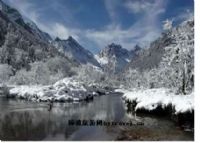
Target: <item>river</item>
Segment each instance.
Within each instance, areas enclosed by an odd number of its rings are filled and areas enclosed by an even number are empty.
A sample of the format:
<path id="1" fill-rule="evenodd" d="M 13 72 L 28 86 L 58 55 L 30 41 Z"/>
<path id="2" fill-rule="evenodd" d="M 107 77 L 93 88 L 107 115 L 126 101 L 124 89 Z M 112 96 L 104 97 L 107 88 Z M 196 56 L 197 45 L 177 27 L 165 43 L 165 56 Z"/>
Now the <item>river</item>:
<path id="1" fill-rule="evenodd" d="M 51 111 L 48 111 L 48 103 L 37 103 L 21 100 L 12 99 L 0 98 L 0 139 L 3 140 L 50 140 L 71 140 L 88 141 L 90 140 L 97 141 L 124 140 L 179 140 L 194 140 L 194 132 L 185 132 L 172 121 L 164 117 L 158 117 L 146 115 L 134 115 L 126 111 L 125 105 L 120 94 L 111 94 L 109 95 L 99 96 L 95 97 L 93 101 L 89 102 L 75 103 L 54 103 Z M 79 120 L 83 121 L 84 120 L 90 122 L 91 120 L 95 122 L 101 120 L 110 123 L 115 121 L 116 123 L 123 122 L 128 123 L 130 122 L 134 124 L 133 126 L 127 125 L 96 125 L 88 126 L 84 125 L 80 126 L 75 124 L 69 124 L 71 121 L 78 122 Z M 136 124 L 138 123 L 144 123 L 142 124 Z"/>

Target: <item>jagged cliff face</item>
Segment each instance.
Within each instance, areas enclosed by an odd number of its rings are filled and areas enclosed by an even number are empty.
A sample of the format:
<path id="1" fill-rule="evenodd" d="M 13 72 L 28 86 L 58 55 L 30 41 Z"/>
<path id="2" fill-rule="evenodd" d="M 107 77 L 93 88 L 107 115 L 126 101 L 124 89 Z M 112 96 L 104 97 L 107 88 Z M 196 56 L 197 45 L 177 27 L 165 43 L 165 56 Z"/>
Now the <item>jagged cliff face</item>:
<path id="1" fill-rule="evenodd" d="M 62 53 L 64 54 L 72 60 L 76 61 L 81 64 L 88 65 L 97 66 L 95 67 L 100 67 L 100 65 L 96 59 L 95 59 L 93 54 L 89 51 L 82 47 L 73 37 L 69 36 L 70 37 L 66 40 L 62 40 L 58 38 L 55 39 L 52 44 Z"/>
<path id="2" fill-rule="evenodd" d="M 126 65 L 130 62 L 131 58 L 137 54 L 137 53 L 141 48 L 138 46 L 136 46 L 133 50 L 129 51 L 121 47 L 121 45 L 118 45 L 113 43 L 105 47 L 97 56 L 96 54 L 96 58 L 102 66 L 105 72 L 117 73 L 121 72 Z"/>

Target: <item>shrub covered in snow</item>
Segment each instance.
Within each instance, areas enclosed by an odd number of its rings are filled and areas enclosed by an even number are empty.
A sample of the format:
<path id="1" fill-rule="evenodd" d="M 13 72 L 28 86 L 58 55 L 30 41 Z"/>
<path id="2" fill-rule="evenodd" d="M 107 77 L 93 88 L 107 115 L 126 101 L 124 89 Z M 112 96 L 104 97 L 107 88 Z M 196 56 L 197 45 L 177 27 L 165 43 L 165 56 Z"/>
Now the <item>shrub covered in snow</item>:
<path id="1" fill-rule="evenodd" d="M 10 83 L 19 85 L 32 84 L 32 85 L 39 84 L 45 85 L 52 84 L 59 80 L 64 78 L 65 77 L 70 76 L 74 74 L 68 64 L 69 63 L 66 63 L 65 59 L 54 57 L 56 58 L 51 58 L 45 62 L 35 62 L 29 65 L 31 66 L 30 70 L 22 69 L 16 72 L 16 74 L 10 78 Z"/>
<path id="2" fill-rule="evenodd" d="M 71 101 L 79 101 L 91 99 L 94 97 L 92 96 L 98 95 L 98 91 L 97 93 L 96 90 L 93 90 L 87 86 L 82 82 L 76 80 L 76 79 L 72 77 L 70 78 L 65 78 L 59 81 L 52 85 L 43 86 L 41 85 L 20 85 L 16 86 L 16 85 L 8 87 L 10 88 L 9 93 L 7 97 L 12 97 L 24 99 L 34 101 L 47 101 L 51 100 L 60 102 Z"/>

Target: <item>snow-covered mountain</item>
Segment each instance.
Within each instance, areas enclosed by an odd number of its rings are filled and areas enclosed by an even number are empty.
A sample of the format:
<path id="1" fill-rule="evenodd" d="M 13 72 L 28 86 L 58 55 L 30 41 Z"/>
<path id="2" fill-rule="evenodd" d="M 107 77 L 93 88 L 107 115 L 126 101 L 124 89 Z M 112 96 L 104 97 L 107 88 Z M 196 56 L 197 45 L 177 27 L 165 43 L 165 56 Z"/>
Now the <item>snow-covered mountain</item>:
<path id="1" fill-rule="evenodd" d="M 24 17 L 15 9 L 11 7 L 6 4 L 1 0 L 0 1 L 0 11 L 9 18 L 12 22 L 16 23 L 24 28 L 28 31 L 36 36 L 40 39 L 47 42 L 53 41 L 52 40 L 51 36 L 47 33 L 44 32 L 40 30 L 34 22 L 29 19 Z"/>
<path id="2" fill-rule="evenodd" d="M 134 50 L 130 51 L 127 50 L 121 47 L 123 46 L 113 43 L 107 46 L 97 55 L 95 57 L 101 65 L 103 67 L 104 71 L 108 72 L 117 73 L 121 71 L 125 66 L 126 65 L 130 62 L 131 59 L 134 54 L 135 53 L 140 49 L 138 45 Z"/>
<path id="3" fill-rule="evenodd" d="M 17 10 L 10 7 L 0 0 L 0 67 L 6 70 L 0 69 L 0 77 L 0 82 L 6 82 L 10 81 L 13 85 L 14 83 L 19 84 L 47 84 L 58 80 L 72 74 L 71 69 L 72 67 L 76 67 L 79 65 L 75 62 L 74 62 L 61 53 L 53 46 L 45 40 L 40 37 L 35 31 L 35 30 L 25 23 L 23 18 Z M 3 79 L 2 81 L 1 76 Z"/>
<path id="4" fill-rule="evenodd" d="M 89 51 L 81 46 L 72 36 L 68 36 L 70 37 L 66 40 L 62 40 L 58 38 L 57 38 L 51 43 L 62 53 L 63 53 L 72 60 L 79 62 L 81 64 L 88 65 L 92 65 L 98 67 L 100 67 L 100 65 L 96 59 L 95 59 L 93 54 Z"/>

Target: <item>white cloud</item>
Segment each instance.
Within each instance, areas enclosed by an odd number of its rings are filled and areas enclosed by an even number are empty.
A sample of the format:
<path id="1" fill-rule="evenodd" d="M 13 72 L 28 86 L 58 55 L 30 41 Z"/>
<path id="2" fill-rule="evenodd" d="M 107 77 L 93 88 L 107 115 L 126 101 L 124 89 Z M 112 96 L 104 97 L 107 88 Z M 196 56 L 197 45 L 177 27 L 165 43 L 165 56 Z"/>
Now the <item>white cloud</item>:
<path id="1" fill-rule="evenodd" d="M 114 22 L 118 19 L 118 17 L 117 13 L 118 7 L 119 7 L 121 3 L 120 4 L 121 0 L 104 0 L 105 7 L 113 23 Z"/>
<path id="2" fill-rule="evenodd" d="M 79 31 L 75 29 L 70 29 L 64 26 L 63 24 L 59 23 L 52 23 L 47 26 L 43 25 L 44 24 L 39 24 L 41 29 L 44 31 L 48 32 L 52 37 L 58 37 L 62 39 L 66 39 L 70 36 L 72 36 L 77 40 L 79 40 L 79 37 L 77 35 L 79 34 L 77 34 Z"/>
<path id="3" fill-rule="evenodd" d="M 59 23 L 54 23 L 56 24 L 52 26 L 53 29 L 51 31 L 51 35 L 57 36 L 64 39 L 68 37 L 69 35 L 70 37 L 70 32 L 66 27 Z"/>
<path id="4" fill-rule="evenodd" d="M 162 0 L 150 0 L 152 1 L 146 0 L 137 0 L 131 1 L 133 0 L 128 0 L 124 5 L 129 11 L 130 12 L 134 14 L 140 13 L 144 13 L 144 14 L 146 13 L 157 14 L 155 15 L 165 12 L 164 6 L 165 2 Z M 154 13 L 151 13 L 152 12 Z"/>
<path id="5" fill-rule="evenodd" d="M 147 26 L 146 27 L 140 26 L 142 27 L 137 27 L 141 24 L 138 24 L 138 23 L 127 29 L 123 29 L 118 25 L 110 25 L 104 29 L 102 30 L 96 31 L 98 30 L 90 30 L 86 31 L 86 34 L 85 34 L 88 39 L 91 39 L 97 43 L 100 48 L 104 48 L 107 45 L 113 42 L 120 44 L 125 48 L 130 50 L 131 49 L 136 45 L 134 44 L 139 44 L 145 46 L 143 45 L 149 44 L 149 42 L 153 40 L 159 36 L 160 32 L 160 31 L 155 28 Z M 143 27 L 142 29 L 140 28 Z"/>
<path id="6" fill-rule="evenodd" d="M 139 1 L 129 1 L 125 3 L 125 7 L 127 7 L 128 8 L 130 12 L 135 13 L 145 12 L 152 8 L 154 5 L 154 3 L 151 3 L 147 1 L 143 1 L 141 0 Z"/>
<path id="7" fill-rule="evenodd" d="M 172 28 L 173 21 L 168 19 L 167 18 L 164 22 L 163 20 L 163 30 L 168 30 Z"/>
<path id="8" fill-rule="evenodd" d="M 110 25 L 105 28 L 105 29 L 97 31 L 98 30 L 87 30 L 86 33 L 86 37 L 89 39 L 91 39 L 96 42 L 99 46 L 99 47 L 103 48 L 108 44 L 114 42 L 118 43 L 122 43 L 124 39 L 126 39 L 130 37 L 129 31 L 125 30 L 123 30 L 117 25 L 118 26 L 114 25 Z"/>
<path id="9" fill-rule="evenodd" d="M 128 2 L 124 5 L 128 10 L 132 10 L 133 13 L 143 12 L 143 15 L 130 27 L 126 29 L 121 29 L 120 25 L 112 24 L 109 25 L 105 28 L 101 30 L 88 30 L 85 35 L 90 39 L 91 39 L 97 43 L 99 47 L 103 48 L 108 44 L 115 42 L 121 44 L 124 48 L 128 49 L 132 49 L 136 43 L 145 46 L 146 46 L 152 41 L 156 39 L 160 34 L 162 30 L 162 29 L 159 28 L 161 23 L 160 18 L 160 14 L 164 13 L 165 11 L 165 2 L 162 0 L 154 0 L 150 2 L 141 0 L 142 1 L 126 1 Z"/>

